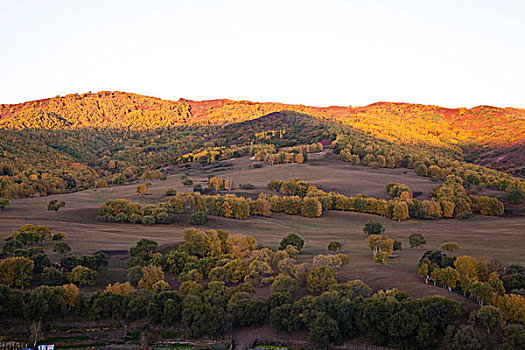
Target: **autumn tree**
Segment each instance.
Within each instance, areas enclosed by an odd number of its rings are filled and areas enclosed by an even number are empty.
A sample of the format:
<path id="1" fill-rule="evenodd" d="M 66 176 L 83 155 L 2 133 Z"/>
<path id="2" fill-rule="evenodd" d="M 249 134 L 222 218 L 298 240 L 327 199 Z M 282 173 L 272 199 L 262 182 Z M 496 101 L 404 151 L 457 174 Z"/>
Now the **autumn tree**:
<path id="1" fill-rule="evenodd" d="M 322 213 L 322 206 L 320 202 L 317 198 L 313 197 L 305 197 L 302 202 L 301 208 L 301 212 L 302 216 L 309 217 L 320 217 Z"/>
<path id="2" fill-rule="evenodd" d="M 460 249 L 460 245 L 458 243 L 454 242 L 445 242 L 441 245 L 441 249 L 442 251 L 454 254 L 455 253 Z"/>
<path id="3" fill-rule="evenodd" d="M 313 293 L 317 293 L 328 290 L 331 286 L 337 283 L 337 272 L 335 268 L 331 267 L 323 266 L 315 268 L 310 272 L 308 276 L 307 281 L 308 290 Z"/>
<path id="4" fill-rule="evenodd" d="M 92 270 L 89 268 L 82 266 L 76 266 L 72 271 L 69 277 L 70 281 L 77 284 L 81 286 L 84 285 L 88 285 L 90 286 L 95 284 L 95 282 L 97 275 L 98 275 L 96 271 Z"/>
<path id="5" fill-rule="evenodd" d="M 0 211 L 7 210 L 10 208 L 10 202 L 8 198 L 6 198 L 0 197 Z"/>
<path id="6" fill-rule="evenodd" d="M 10 258 L 7 258 L 0 261 L 0 281 L 5 284 L 9 286 L 21 288 L 29 286 L 31 282 L 33 276 L 34 262 L 26 257 L 14 257 Z"/>
<path id="7" fill-rule="evenodd" d="M 62 287 L 64 291 L 64 301 L 69 310 L 76 305 L 80 294 L 80 292 L 77 286 L 73 284 L 66 284 L 68 285 L 63 285 Z"/>
<path id="8" fill-rule="evenodd" d="M 152 265 L 147 265 L 142 268 L 142 276 L 138 283 L 138 287 L 150 291 L 154 291 L 154 285 L 158 282 L 164 280 L 164 273 L 161 267 L 156 266 Z"/>
<path id="9" fill-rule="evenodd" d="M 147 194 L 148 190 L 148 185 L 146 183 L 142 183 L 137 187 L 136 192 L 139 194 L 143 196 L 143 195 Z"/>

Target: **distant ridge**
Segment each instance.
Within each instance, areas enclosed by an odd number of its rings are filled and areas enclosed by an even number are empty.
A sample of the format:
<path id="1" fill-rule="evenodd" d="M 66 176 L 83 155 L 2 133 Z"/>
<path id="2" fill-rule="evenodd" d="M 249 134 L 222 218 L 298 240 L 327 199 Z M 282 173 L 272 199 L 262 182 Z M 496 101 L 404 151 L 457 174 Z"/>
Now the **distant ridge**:
<path id="1" fill-rule="evenodd" d="M 523 164 L 525 141 L 525 109 L 480 106 L 469 109 L 463 108 L 446 108 L 437 106 L 405 103 L 379 102 L 360 107 L 345 106 L 317 107 L 266 102 L 234 101 L 226 99 L 195 101 L 184 99 L 173 101 L 131 93 L 121 92 L 102 91 L 94 93 L 73 94 L 15 104 L 0 104 L 0 129 L 21 129 L 30 128 L 53 129 L 69 129 L 91 127 L 121 127 L 135 129 L 159 128 L 186 125 L 226 125 L 255 119 L 274 112 L 289 110 L 317 117 L 334 119 L 387 141 L 414 144 L 424 144 L 449 148 L 460 147 L 467 150 L 483 151 L 485 163 L 491 163 L 490 152 L 506 150 L 502 156 L 512 155 L 512 159 Z M 501 163 L 502 155 L 498 154 L 494 156 Z"/>

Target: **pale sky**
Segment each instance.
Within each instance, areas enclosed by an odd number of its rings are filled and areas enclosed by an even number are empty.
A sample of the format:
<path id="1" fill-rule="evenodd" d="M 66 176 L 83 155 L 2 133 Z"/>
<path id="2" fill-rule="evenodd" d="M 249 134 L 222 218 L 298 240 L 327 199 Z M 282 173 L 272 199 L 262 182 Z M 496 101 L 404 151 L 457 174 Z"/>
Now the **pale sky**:
<path id="1" fill-rule="evenodd" d="M 197 100 L 224 98 L 265 102 L 280 102 L 319 106 L 340 105 L 365 105 L 379 101 L 423 103 L 452 107 L 487 105 L 525 108 L 525 0 L 511 0 L 432 0 L 367 0 L 266 1 L 175 0 L 169 1 L 55 0 L 0 0 L 0 103 L 14 103 L 66 94 L 105 90 L 130 92 L 174 100 L 181 98 Z"/>

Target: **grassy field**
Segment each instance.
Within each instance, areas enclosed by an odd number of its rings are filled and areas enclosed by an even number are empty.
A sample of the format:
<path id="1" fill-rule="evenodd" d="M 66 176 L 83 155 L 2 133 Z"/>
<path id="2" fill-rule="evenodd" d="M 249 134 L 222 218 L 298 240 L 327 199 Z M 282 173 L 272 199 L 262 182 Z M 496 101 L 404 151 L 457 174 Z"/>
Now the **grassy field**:
<path id="1" fill-rule="evenodd" d="M 459 255 L 467 254 L 478 258 L 485 256 L 498 259 L 504 263 L 514 263 L 525 264 L 525 217 L 502 218 L 478 217 L 469 222 L 452 219 L 433 221 L 410 220 L 399 222 L 373 215 L 349 212 L 328 211 L 320 218 L 314 219 L 275 213 L 271 218 L 253 217 L 243 221 L 214 217 L 210 217 L 203 229 L 223 229 L 235 233 L 246 233 L 254 236 L 262 243 L 271 247 L 277 247 L 282 237 L 292 232 L 300 233 L 306 240 L 304 252 L 299 259 L 306 260 L 319 253 L 328 253 L 327 246 L 330 240 L 344 241 L 344 252 L 350 256 L 351 263 L 340 271 L 340 279 L 362 279 L 375 289 L 388 288 L 400 288 L 416 298 L 438 294 L 462 300 L 460 295 L 424 283 L 417 274 L 417 264 L 422 254 L 429 249 L 438 249 L 444 241 L 456 241 L 462 246 Z M 136 192 L 137 184 L 101 189 L 93 189 L 75 193 L 45 197 L 11 200 L 11 210 L 0 213 L 0 240 L 4 239 L 24 223 L 43 224 L 49 226 L 54 232 L 61 231 L 68 233 L 67 242 L 72 246 L 72 254 L 86 253 L 98 250 L 126 250 L 142 238 L 154 239 L 161 244 L 169 244 L 182 240 L 185 229 L 189 227 L 183 215 L 172 224 L 152 226 L 96 222 L 97 209 L 108 199 L 127 198 L 144 204 L 155 203 L 168 200 L 163 195 L 167 188 L 174 188 L 178 191 L 191 191 L 191 187 L 183 186 L 180 181 L 180 176 L 186 174 L 196 183 L 206 184 L 207 175 L 212 173 L 231 178 L 236 189 L 241 184 L 251 183 L 256 187 L 252 190 L 237 189 L 232 192 L 256 194 L 260 192 L 269 192 L 265 185 L 271 180 L 298 177 L 312 183 L 325 190 L 354 195 L 359 193 L 380 198 L 389 198 L 384 190 L 386 183 L 397 182 L 407 184 L 414 191 L 424 192 L 418 199 L 428 198 L 428 191 L 438 186 L 427 178 L 416 176 L 412 171 L 401 169 L 374 169 L 358 166 L 352 166 L 334 159 L 331 153 L 312 155 L 310 163 L 267 166 L 257 169 L 252 167 L 253 162 L 246 157 L 231 161 L 232 167 L 213 168 L 196 165 L 189 169 L 173 167 L 167 170 L 171 175 L 164 181 L 155 181 L 147 196 L 139 196 Z M 386 267 L 375 264 L 366 246 L 362 227 L 370 220 L 381 221 L 386 228 L 386 234 L 402 242 L 403 250 Z M 125 263 L 116 261 L 110 265 L 114 271 L 101 272 L 100 278 L 106 280 L 125 274 Z M 408 245 L 408 236 L 413 233 L 423 233 L 428 243 L 424 248 L 411 249 Z M 66 207 L 55 213 L 46 210 L 47 203 L 53 199 L 66 201 Z M 52 259 L 57 257 L 52 251 L 52 241 L 42 244 Z"/>

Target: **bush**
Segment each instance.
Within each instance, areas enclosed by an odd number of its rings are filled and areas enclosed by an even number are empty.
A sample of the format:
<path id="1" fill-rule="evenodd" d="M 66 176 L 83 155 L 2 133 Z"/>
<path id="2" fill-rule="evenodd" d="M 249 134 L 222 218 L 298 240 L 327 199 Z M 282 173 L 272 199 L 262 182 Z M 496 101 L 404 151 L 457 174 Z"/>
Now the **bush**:
<path id="1" fill-rule="evenodd" d="M 150 215 L 147 215 L 143 217 L 141 221 L 143 225 L 144 224 L 147 225 L 152 225 L 156 222 L 154 217 Z"/>
<path id="2" fill-rule="evenodd" d="M 302 249 L 304 245 L 304 241 L 301 237 L 294 233 L 291 233 L 284 238 L 283 238 L 281 242 L 280 243 L 280 250 L 284 250 L 288 245 L 291 245 L 298 249 L 299 251 L 302 250 Z"/>
<path id="3" fill-rule="evenodd" d="M 261 163 L 257 163 L 253 164 L 253 167 L 256 168 L 262 168 L 263 166 L 263 164 Z"/>
<path id="4" fill-rule="evenodd" d="M 53 200 L 48 203 L 47 210 L 52 211 L 50 210 L 57 211 L 61 208 L 66 206 L 64 205 L 67 204 L 63 201 Z"/>
<path id="5" fill-rule="evenodd" d="M 188 186 L 192 186 L 194 184 L 193 180 L 189 179 L 184 180 L 182 183 L 184 184 L 182 185 Z"/>
<path id="6" fill-rule="evenodd" d="M 331 241 L 328 246 L 328 250 L 333 251 L 341 250 L 342 248 L 342 244 L 339 242 L 335 241 Z"/>
<path id="7" fill-rule="evenodd" d="M 178 193 L 177 192 L 176 190 L 172 188 L 168 188 L 165 193 L 165 196 L 174 196 Z"/>
<path id="8" fill-rule="evenodd" d="M 466 211 L 458 215 L 457 218 L 461 219 L 462 220 L 471 221 L 469 220 L 473 219 L 474 215 L 471 211 Z"/>
<path id="9" fill-rule="evenodd" d="M 206 212 L 202 211 L 199 211 L 193 214 L 188 217 L 188 223 L 191 225 L 202 225 L 206 223 L 207 221 L 207 216 Z"/>
<path id="10" fill-rule="evenodd" d="M 240 187 L 242 189 L 248 190 L 253 189 L 255 189 L 255 185 L 249 183 L 247 184 L 241 184 Z"/>
<path id="11" fill-rule="evenodd" d="M 518 205 L 516 204 L 521 204 L 523 201 L 524 195 L 524 191 L 521 189 L 514 189 L 510 191 L 509 190 L 508 198 L 509 196 L 509 201 L 513 204 Z"/>
<path id="12" fill-rule="evenodd" d="M 193 187 L 193 191 L 196 192 L 202 193 L 204 190 L 203 186 L 200 184 L 195 185 Z"/>

